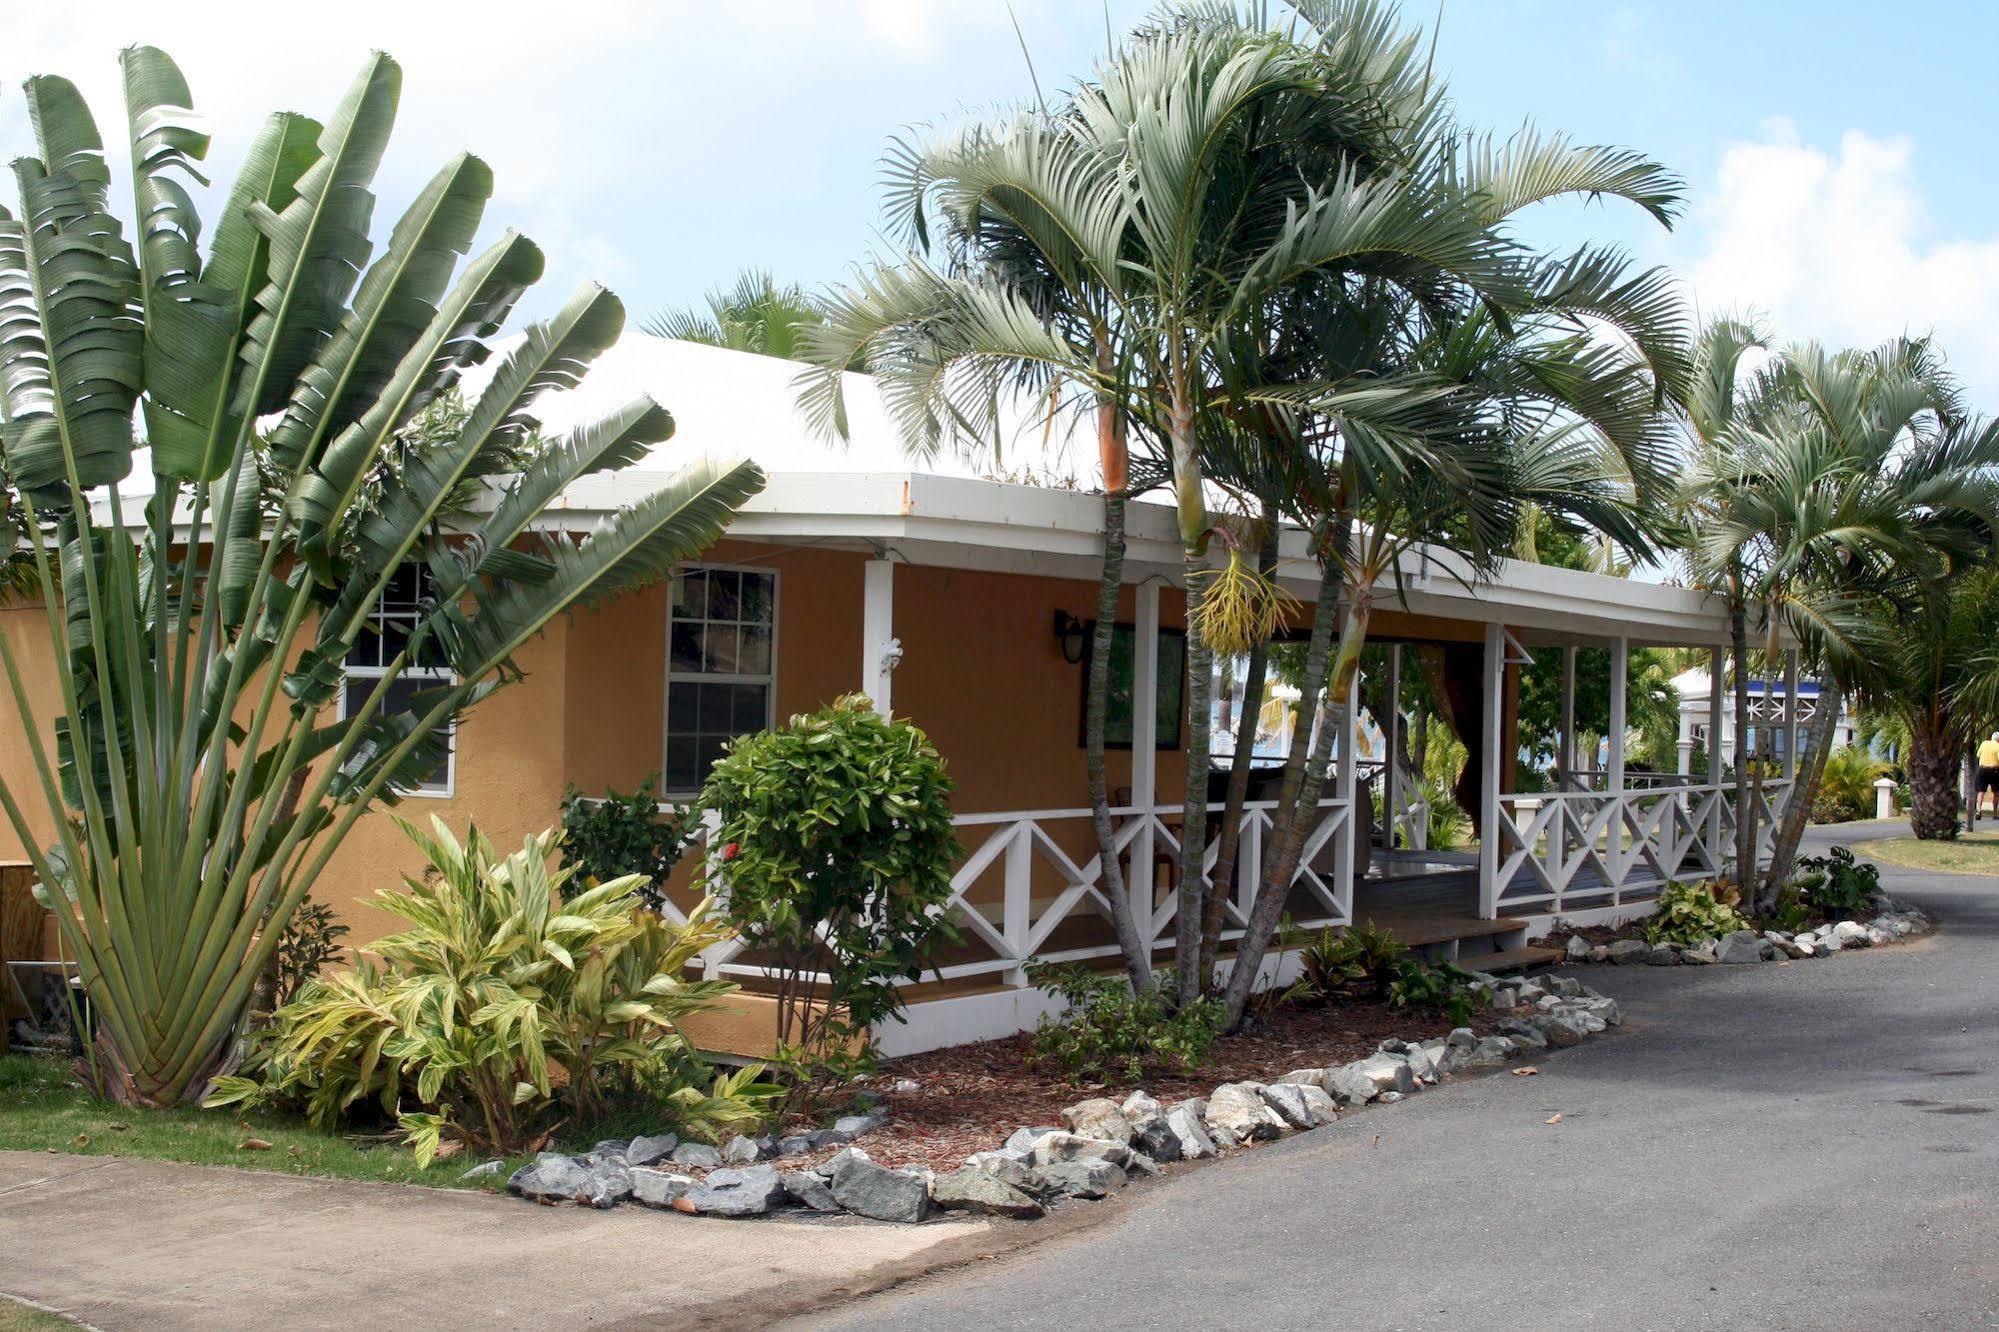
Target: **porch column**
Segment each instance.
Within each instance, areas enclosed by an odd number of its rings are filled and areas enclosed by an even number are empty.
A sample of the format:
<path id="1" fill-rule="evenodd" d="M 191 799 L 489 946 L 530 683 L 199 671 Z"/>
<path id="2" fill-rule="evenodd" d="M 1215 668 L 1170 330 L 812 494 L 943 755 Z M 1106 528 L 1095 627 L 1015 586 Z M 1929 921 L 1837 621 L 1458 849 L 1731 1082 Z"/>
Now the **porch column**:
<path id="1" fill-rule="evenodd" d="M 1577 649 L 1572 645 L 1563 647 L 1560 707 L 1559 748 L 1556 764 L 1557 790 L 1571 789 L 1575 765 L 1576 737 L 1575 733 Z"/>
<path id="2" fill-rule="evenodd" d="M 1727 761 L 1728 752 L 1723 745 L 1723 725 L 1727 714 L 1724 707 L 1724 655 L 1719 647 L 1710 650 L 1710 683 L 1708 745 L 1709 779 L 1713 784 L 1722 782 L 1722 767 Z"/>
<path id="3" fill-rule="evenodd" d="M 1402 646 L 1397 643 L 1388 647 L 1388 658 L 1386 748 L 1384 763 L 1382 826 L 1384 830 L 1384 849 L 1393 850 L 1396 845 L 1396 823 L 1401 807 L 1401 774 L 1399 762 L 1403 722 L 1400 707 L 1401 662 Z"/>
<path id="4" fill-rule="evenodd" d="M 1356 789 L 1359 695 L 1359 676 L 1357 671 L 1343 703 L 1335 794 L 1346 802 L 1346 826 L 1335 835 L 1335 875 L 1334 890 L 1344 916 L 1351 923 L 1354 887 L 1355 837 L 1368 835 L 1356 815 Z M 1316 811 L 1305 811 L 1308 829 L 1317 825 Z"/>
<path id="5" fill-rule="evenodd" d="M 1157 685 L 1158 681 L 1160 588 L 1157 582 L 1149 581 L 1134 588 L 1135 617 L 1131 783 L 1131 800 L 1142 826 L 1130 844 L 1127 884 L 1134 903 L 1143 907 L 1143 916 L 1135 908 L 1134 915 L 1151 938 L 1156 936 L 1158 924 L 1152 916 L 1157 906 L 1154 876 L 1157 739 Z"/>
<path id="6" fill-rule="evenodd" d="M 893 585 L 894 563 L 884 551 L 864 564 L 862 638 L 861 690 L 872 698 L 877 711 L 885 717 L 891 713 L 891 674 L 900 657 L 900 645 L 893 633 Z"/>
<path id="7" fill-rule="evenodd" d="M 1795 782 L 1798 767 L 1797 748 L 1797 723 L 1798 653 L 1796 649 L 1787 649 L 1785 655 L 1784 687 L 1785 691 L 1782 728 L 1784 747 L 1783 775 L 1787 781 Z"/>
<path id="8" fill-rule="evenodd" d="M 1618 635 L 1611 644 L 1608 714 L 1606 793 L 1620 808 L 1608 826 L 1608 843 L 1605 849 L 1606 862 L 1614 871 L 1613 889 L 1620 887 L 1628 867 L 1624 837 L 1627 813 L 1622 807 L 1625 790 L 1625 753 L 1627 725 L 1628 639 Z"/>
<path id="9" fill-rule="evenodd" d="M 1504 627 L 1494 622 L 1485 625 L 1482 667 L 1483 731 L 1479 829 L 1479 881 L 1482 918 L 1497 919 L 1501 885 L 1498 881 L 1500 854 L 1500 788 L 1503 695 L 1505 670 Z"/>

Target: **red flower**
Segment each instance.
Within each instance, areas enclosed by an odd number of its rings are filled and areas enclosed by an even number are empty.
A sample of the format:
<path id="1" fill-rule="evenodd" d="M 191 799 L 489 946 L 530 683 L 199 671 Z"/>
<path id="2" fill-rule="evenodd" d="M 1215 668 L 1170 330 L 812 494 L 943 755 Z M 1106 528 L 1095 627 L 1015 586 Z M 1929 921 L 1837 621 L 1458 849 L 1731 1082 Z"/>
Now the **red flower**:
<path id="1" fill-rule="evenodd" d="M 735 859 L 740 853 L 740 843 L 732 841 L 723 847 L 721 853 L 721 859 L 726 862 Z"/>

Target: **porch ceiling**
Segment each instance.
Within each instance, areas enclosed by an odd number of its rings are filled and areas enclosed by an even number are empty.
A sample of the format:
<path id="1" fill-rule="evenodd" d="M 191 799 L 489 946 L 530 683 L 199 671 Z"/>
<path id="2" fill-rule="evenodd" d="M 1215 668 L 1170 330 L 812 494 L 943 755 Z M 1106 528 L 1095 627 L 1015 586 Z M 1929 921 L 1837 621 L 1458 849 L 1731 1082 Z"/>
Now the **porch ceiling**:
<path id="1" fill-rule="evenodd" d="M 776 473 L 729 530 L 733 539 L 788 546 L 817 545 L 832 549 L 889 550 L 911 564 L 1017 573 L 1088 581 L 1098 576 L 1101 547 L 1101 498 L 1095 494 L 919 472 Z M 1694 590 L 1509 560 L 1491 581 L 1469 586 L 1452 572 L 1463 567 L 1449 555 L 1423 551 L 1404 560 L 1406 610 L 1470 623 L 1505 623 L 1526 646 L 1601 644 L 1621 635 L 1634 644 L 1722 646 L 1728 642 L 1727 616 L 1719 600 Z M 1126 581 L 1180 584 L 1183 568 L 1173 511 L 1164 504 L 1138 503 L 1129 509 Z M 596 516 L 659 486 L 663 477 L 637 470 L 587 478 L 571 488 L 557 507 L 569 521 Z M 1301 529 L 1286 531 L 1278 576 L 1303 602 L 1315 599 L 1318 577 Z M 1379 606 L 1400 606 L 1393 583 L 1384 582 L 1376 592 Z"/>

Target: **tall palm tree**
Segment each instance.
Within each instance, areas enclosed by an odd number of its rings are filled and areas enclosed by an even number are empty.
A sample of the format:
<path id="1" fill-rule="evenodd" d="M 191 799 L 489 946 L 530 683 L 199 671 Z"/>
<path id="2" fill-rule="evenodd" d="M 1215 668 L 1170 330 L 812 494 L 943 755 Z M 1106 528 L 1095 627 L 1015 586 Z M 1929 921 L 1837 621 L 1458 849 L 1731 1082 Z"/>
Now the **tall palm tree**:
<path id="1" fill-rule="evenodd" d="M 769 271 L 753 270 L 741 273 L 734 286 L 707 294 L 705 311 L 687 308 L 662 311 L 642 323 L 641 330 L 654 336 L 790 360 L 805 360 L 805 332 L 823 327 L 826 314 L 817 300 L 800 285 L 778 283 Z M 860 369 L 858 363 L 845 368 Z"/>
<path id="2" fill-rule="evenodd" d="M 161 51 L 136 46 L 122 55 L 140 246 L 135 256 L 110 212 L 108 167 L 90 111 L 68 80 L 38 76 L 26 85 L 37 154 L 15 162 L 23 217 L 0 212 L 0 447 L 10 507 L 20 506 L 53 652 L 59 708 L 51 753 L 8 638 L 0 635 L 0 662 L 58 846 L 42 851 L 15 785 L 0 777 L 0 805 L 30 854 L 99 1026 L 90 1051 L 100 1088 L 131 1103 L 168 1106 L 198 1097 L 218 1067 L 287 922 L 359 816 L 414 783 L 442 757 L 438 729 L 517 676 L 512 656 L 557 613 L 655 577 L 713 540 L 762 480 L 754 465 L 698 464 L 577 540 L 538 531 L 547 505 L 579 475 L 629 466 L 672 434 L 668 412 L 644 398 L 544 448 L 511 477 L 537 395 L 573 384 L 622 330 L 623 306 L 594 284 L 524 335 L 454 430 L 405 436 L 405 427 L 474 363 L 544 264 L 539 248 L 510 230 L 451 279 L 478 230 L 492 173 L 469 153 L 453 158 L 414 199 L 367 270 L 372 182 L 400 100 L 400 67 L 377 52 L 323 126 L 287 112 L 272 117 L 250 147 L 205 256 L 186 183 L 208 148 L 181 73 Z M 333 717 L 344 666 L 392 581 L 415 566 L 432 591 L 369 695 Z M 450 675 L 390 710 L 390 688 L 418 664 Z M 133 496 L 141 410 L 151 475 Z M 466 482 L 477 480 L 483 501 L 447 523 Z"/>

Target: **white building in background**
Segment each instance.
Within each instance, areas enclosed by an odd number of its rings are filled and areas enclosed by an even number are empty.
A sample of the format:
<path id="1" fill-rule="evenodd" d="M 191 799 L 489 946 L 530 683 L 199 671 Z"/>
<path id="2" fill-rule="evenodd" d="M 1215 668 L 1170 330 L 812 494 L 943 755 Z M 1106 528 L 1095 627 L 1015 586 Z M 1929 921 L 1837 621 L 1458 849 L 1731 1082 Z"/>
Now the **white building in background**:
<path id="1" fill-rule="evenodd" d="M 1708 752 L 1709 716 L 1716 690 L 1709 671 L 1694 667 L 1672 678 L 1679 705 L 1678 772 L 1690 773 L 1694 751 Z M 1780 762 L 1785 756 L 1785 682 L 1781 680 L 1751 680 L 1750 685 L 1750 733 L 1747 747 L 1752 754 L 1757 750 L 1759 728 L 1770 728 L 1770 751 Z M 1814 680 L 1797 680 L 1795 727 L 1801 756 L 1810 743 L 1811 728 L 1818 716 L 1820 685 Z M 1724 678 L 1720 694 L 1720 752 L 1732 767 L 1738 754 L 1732 686 Z M 1832 743 L 1834 749 L 1851 746 L 1856 742 L 1856 721 L 1843 699 Z"/>

